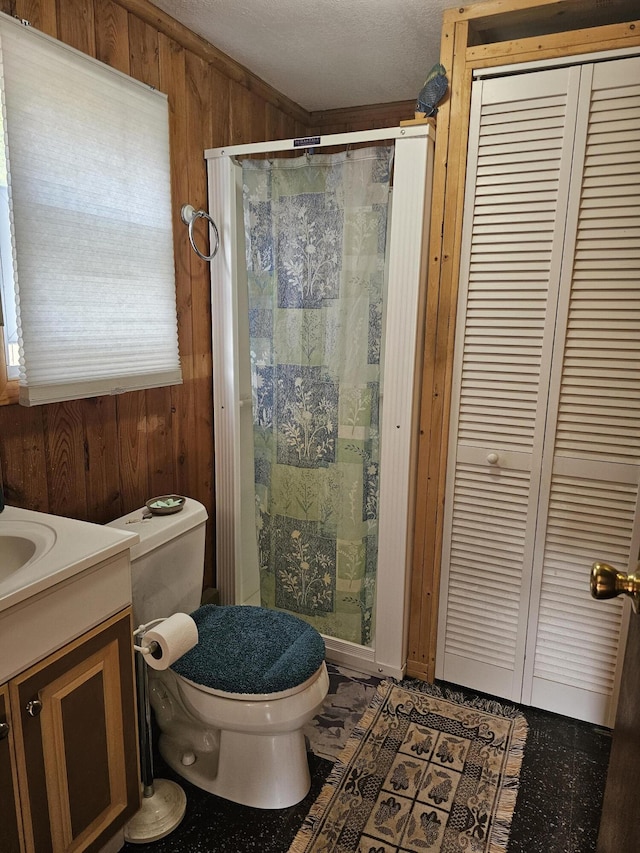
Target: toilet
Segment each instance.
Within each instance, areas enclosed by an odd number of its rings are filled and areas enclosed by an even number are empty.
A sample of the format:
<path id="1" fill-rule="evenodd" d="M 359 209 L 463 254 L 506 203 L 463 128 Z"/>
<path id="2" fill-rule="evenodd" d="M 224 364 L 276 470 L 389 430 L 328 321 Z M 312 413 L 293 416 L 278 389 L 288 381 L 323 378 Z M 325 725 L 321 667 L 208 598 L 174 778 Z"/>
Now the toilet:
<path id="1" fill-rule="evenodd" d="M 239 804 L 265 809 L 279 809 L 294 805 L 307 795 L 311 783 L 303 729 L 320 708 L 329 688 L 322 638 L 314 628 L 293 615 L 260 607 L 200 605 L 203 581 L 206 510 L 199 502 L 188 498 L 180 512 L 143 518 L 144 508 L 115 520 L 108 525 L 140 534 L 140 542 L 131 549 L 133 615 L 135 626 L 179 612 L 191 613 L 198 627 L 199 643 L 166 670 L 148 670 L 150 699 L 160 731 L 159 750 L 164 759 L 177 773 L 202 789 Z"/>

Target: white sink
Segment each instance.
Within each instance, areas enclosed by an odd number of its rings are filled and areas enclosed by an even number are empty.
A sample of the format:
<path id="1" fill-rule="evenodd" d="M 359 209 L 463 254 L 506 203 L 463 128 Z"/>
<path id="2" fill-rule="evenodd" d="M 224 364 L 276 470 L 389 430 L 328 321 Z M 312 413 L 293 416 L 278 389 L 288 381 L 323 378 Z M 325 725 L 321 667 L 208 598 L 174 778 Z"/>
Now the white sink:
<path id="1" fill-rule="evenodd" d="M 40 559 L 47 554 L 56 542 L 56 534 L 54 529 L 48 524 L 15 520 L 8 529 L 0 529 L 0 583 L 14 572 L 27 567 L 31 563 Z"/>
<path id="2" fill-rule="evenodd" d="M 0 517 L 0 611 L 77 574 L 93 565 L 127 549 L 139 540 L 137 534 L 116 530 L 108 527 L 59 516 L 6 506 Z"/>

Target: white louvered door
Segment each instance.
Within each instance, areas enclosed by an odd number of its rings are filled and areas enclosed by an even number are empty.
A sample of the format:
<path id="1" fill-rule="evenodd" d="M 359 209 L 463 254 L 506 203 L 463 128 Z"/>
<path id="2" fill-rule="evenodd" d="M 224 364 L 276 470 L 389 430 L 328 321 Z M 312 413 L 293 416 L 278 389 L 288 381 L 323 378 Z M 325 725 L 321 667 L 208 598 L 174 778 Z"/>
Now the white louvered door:
<path id="1" fill-rule="evenodd" d="M 640 57 L 582 66 L 575 152 L 550 393 L 549 418 L 543 468 L 529 625 L 537 625 L 537 631 L 530 630 L 523 696 L 535 706 L 612 725 L 614 689 L 623 604 L 619 599 L 599 603 L 591 598 L 584 575 L 595 558 L 612 562 L 625 572 L 634 572 L 640 545 L 638 493 L 640 461 Z"/>
<path id="2" fill-rule="evenodd" d="M 613 71 L 614 61 L 591 66 L 573 66 L 474 82 L 472 104 L 444 535 L 437 677 L 482 691 L 604 723 L 612 690 L 620 628 L 620 603 L 591 603 L 588 588 L 588 568 L 596 557 L 618 558 L 621 568 L 639 551 L 635 523 L 637 498 L 640 372 L 638 322 L 638 218 L 630 231 L 630 217 L 637 216 L 637 175 L 639 118 L 629 87 L 619 98 L 610 74 L 629 75 L 626 82 L 640 79 L 637 68 Z M 612 132 L 613 109 L 621 125 Z"/>

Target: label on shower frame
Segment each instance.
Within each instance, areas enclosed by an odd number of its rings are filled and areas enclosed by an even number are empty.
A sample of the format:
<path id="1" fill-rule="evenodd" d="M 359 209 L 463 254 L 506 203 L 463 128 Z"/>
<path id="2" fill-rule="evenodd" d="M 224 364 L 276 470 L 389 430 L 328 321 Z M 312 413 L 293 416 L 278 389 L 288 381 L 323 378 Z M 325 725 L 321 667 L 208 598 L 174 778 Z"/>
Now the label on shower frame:
<path id="1" fill-rule="evenodd" d="M 316 136 L 314 137 L 309 137 L 297 138 L 293 140 L 293 147 L 309 147 L 319 145 L 321 141 L 321 136 Z"/>

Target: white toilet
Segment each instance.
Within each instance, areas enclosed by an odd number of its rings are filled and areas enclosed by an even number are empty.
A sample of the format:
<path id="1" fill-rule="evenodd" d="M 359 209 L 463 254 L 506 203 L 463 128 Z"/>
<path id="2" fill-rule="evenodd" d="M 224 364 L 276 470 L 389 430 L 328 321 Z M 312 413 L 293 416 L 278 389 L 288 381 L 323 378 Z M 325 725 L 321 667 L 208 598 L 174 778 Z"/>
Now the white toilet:
<path id="1" fill-rule="evenodd" d="M 163 758 L 177 773 L 204 790 L 241 804 L 264 809 L 284 808 L 298 803 L 310 790 L 310 775 L 302 727 L 312 719 L 327 695 L 329 683 L 321 637 L 310 625 L 288 614 L 255 607 L 199 607 L 203 582 L 206 509 L 195 500 L 188 499 L 180 512 L 143 519 L 143 509 L 111 522 L 111 526 L 139 533 L 140 543 L 131 549 L 134 622 L 136 626 L 178 612 L 192 613 L 199 630 L 199 644 L 165 671 L 149 670 L 150 699 L 161 733 L 159 747 Z"/>

